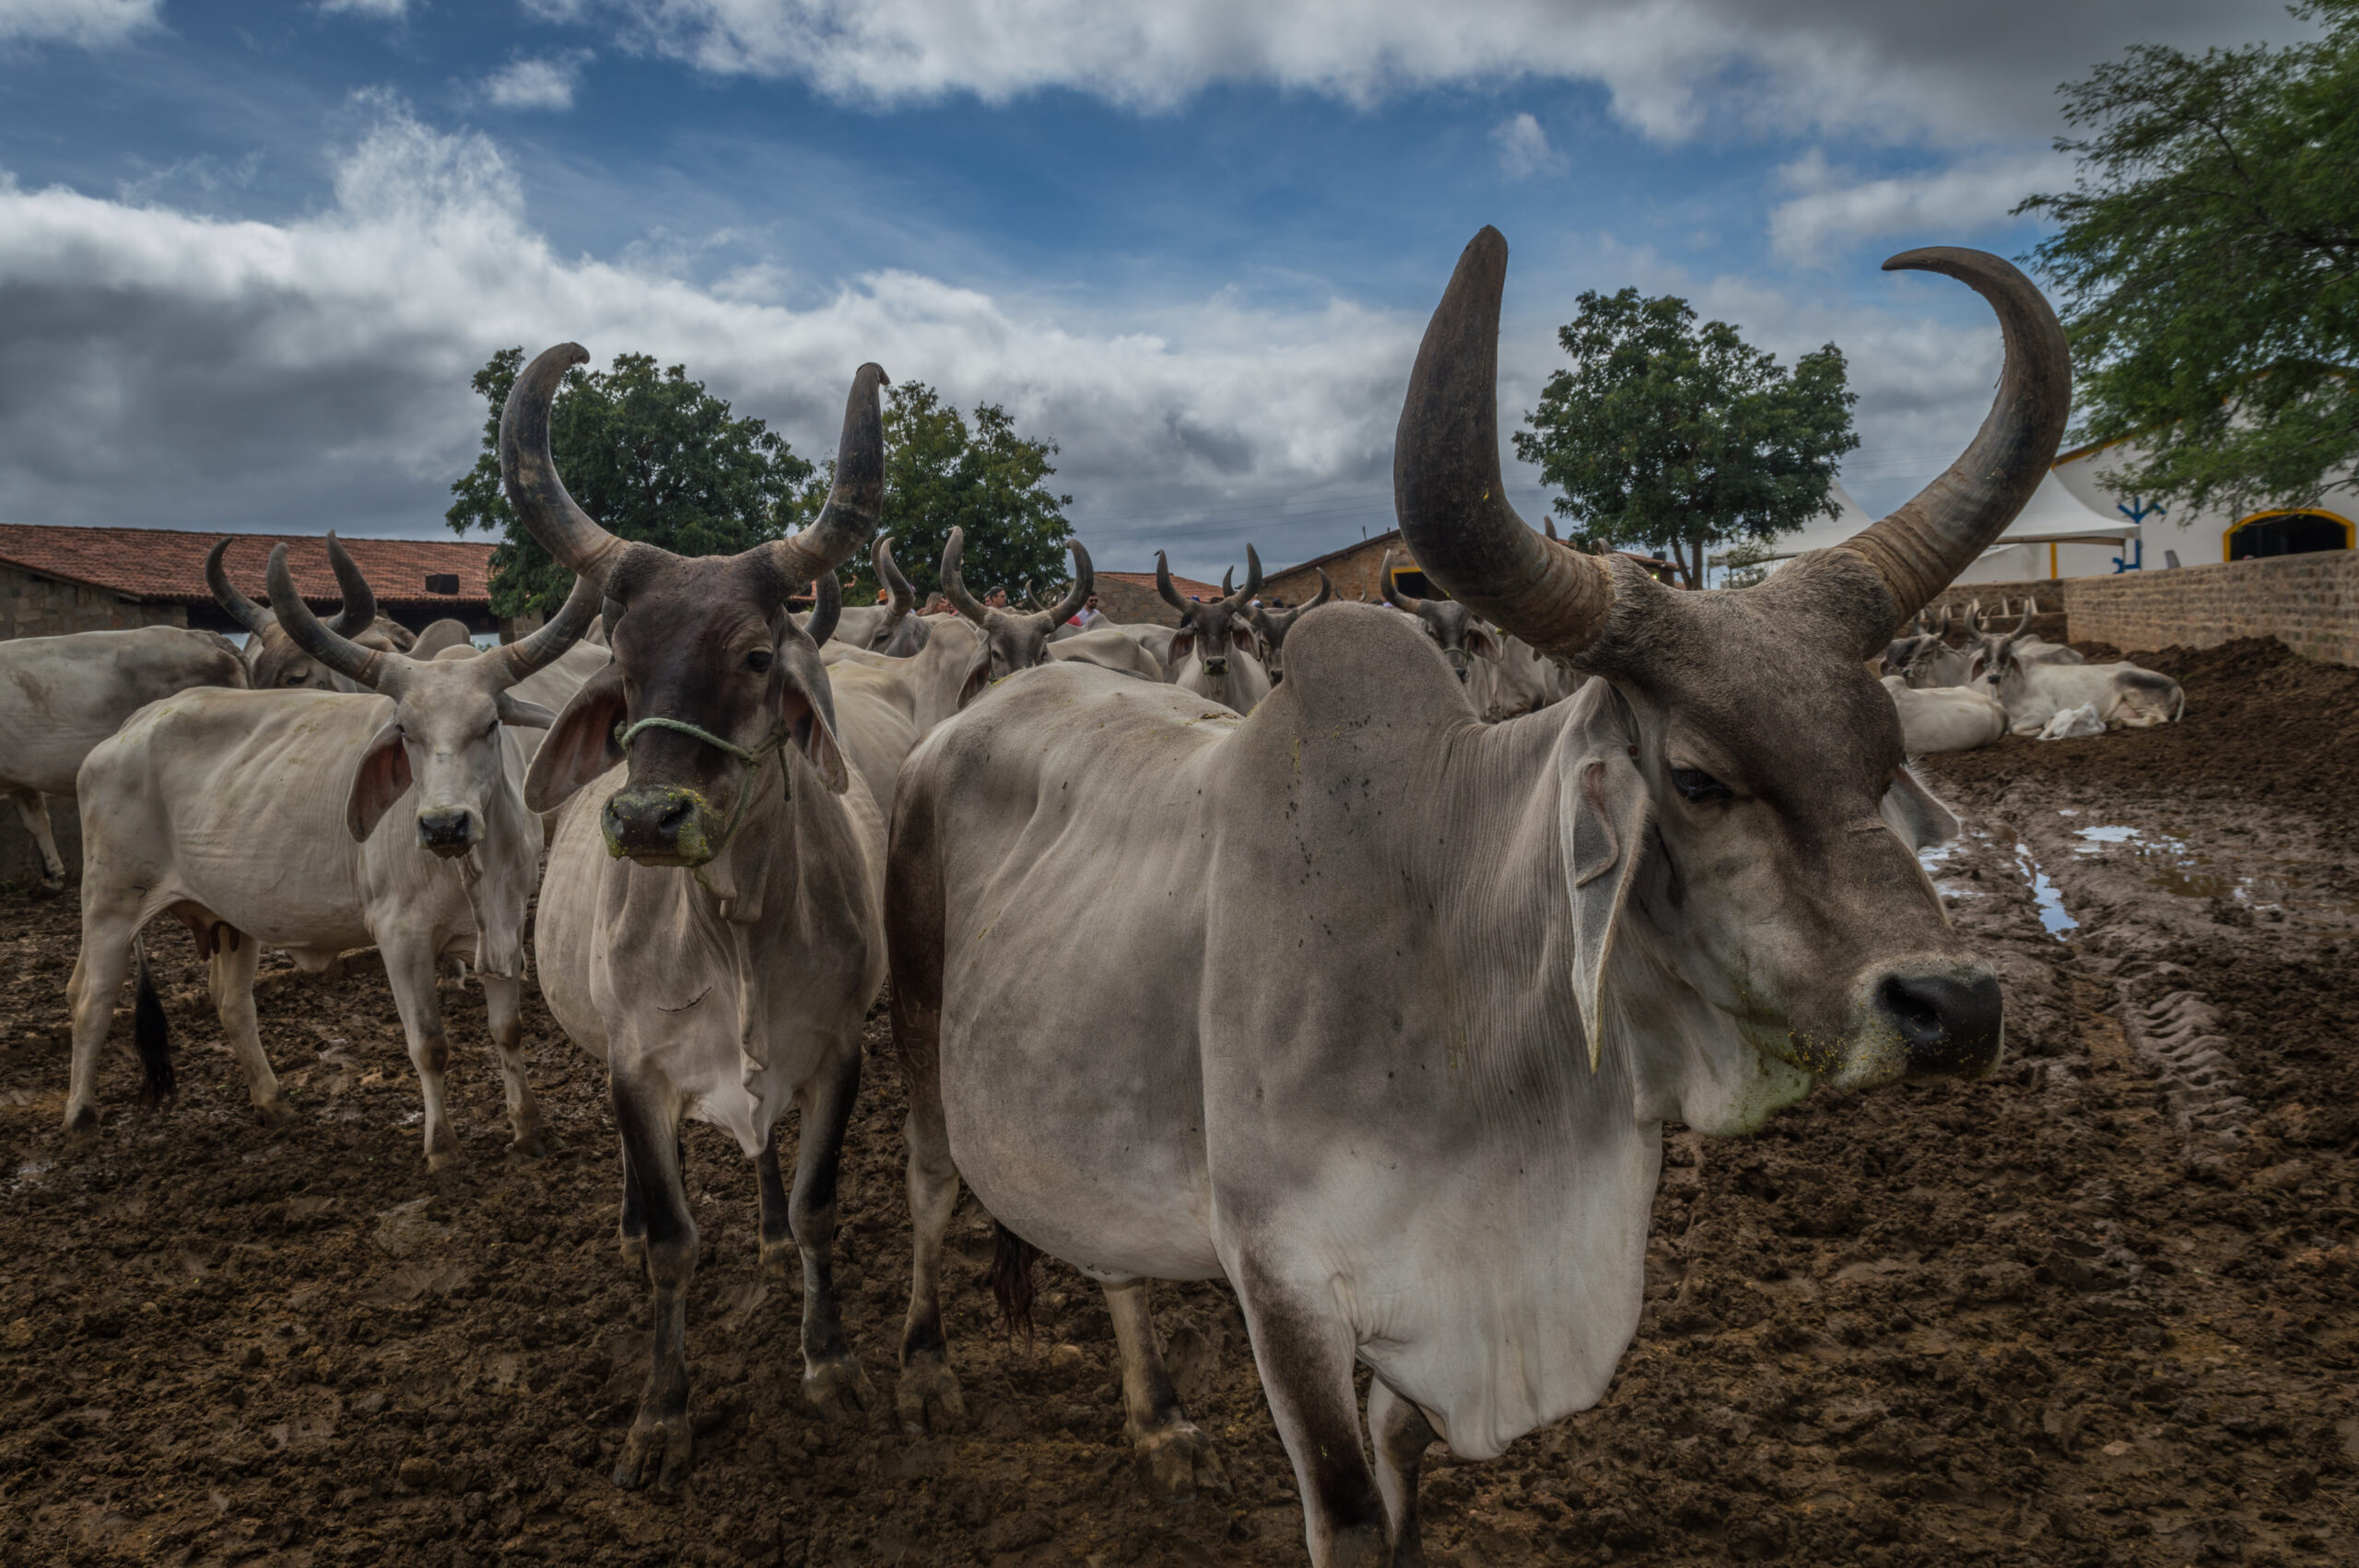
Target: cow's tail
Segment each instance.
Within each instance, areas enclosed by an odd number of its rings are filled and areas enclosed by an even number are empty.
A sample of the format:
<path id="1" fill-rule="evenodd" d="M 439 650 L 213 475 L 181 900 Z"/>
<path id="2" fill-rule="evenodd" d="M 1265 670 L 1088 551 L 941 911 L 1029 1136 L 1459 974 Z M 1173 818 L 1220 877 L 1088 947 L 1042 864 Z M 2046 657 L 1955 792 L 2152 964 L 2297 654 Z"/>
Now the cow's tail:
<path id="1" fill-rule="evenodd" d="M 158 1109 L 170 1103 L 176 1095 L 176 1079 L 170 1058 L 170 1043 L 168 1016 L 155 987 L 143 935 L 133 938 L 136 982 L 134 1014 L 134 1044 L 144 1077 L 138 1104 L 143 1111 Z"/>
<path id="2" fill-rule="evenodd" d="M 995 1251 L 989 1276 L 991 1288 L 1001 1314 L 1003 1328 L 1011 1338 L 1020 1329 L 1028 1344 L 1033 1337 L 1032 1310 L 1036 1293 L 1033 1270 L 1040 1250 L 994 1220 Z"/>
<path id="3" fill-rule="evenodd" d="M 2184 690 L 2183 684 L 2174 682 L 2174 701 L 2172 716 L 2172 722 L 2177 722 L 2183 714 L 2184 705 Z"/>

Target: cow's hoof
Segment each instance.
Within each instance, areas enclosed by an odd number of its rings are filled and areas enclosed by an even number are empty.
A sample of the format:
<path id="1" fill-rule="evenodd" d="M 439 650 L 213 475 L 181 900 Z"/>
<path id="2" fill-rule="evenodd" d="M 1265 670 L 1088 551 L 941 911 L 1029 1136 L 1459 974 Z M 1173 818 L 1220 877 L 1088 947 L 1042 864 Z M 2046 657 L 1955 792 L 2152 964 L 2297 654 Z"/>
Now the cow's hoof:
<path id="1" fill-rule="evenodd" d="M 437 1173 L 456 1168 L 462 1164 L 462 1153 L 455 1136 L 446 1128 L 427 1144 L 427 1159 L 429 1172 Z"/>
<path id="2" fill-rule="evenodd" d="M 806 1363 L 803 1380 L 804 1396 L 824 1419 L 843 1421 L 876 1406 L 876 1396 L 863 1369 L 850 1354 Z"/>
<path id="3" fill-rule="evenodd" d="M 536 1127 L 526 1133 L 520 1134 L 511 1141 L 511 1153 L 521 1157 L 534 1160 L 545 1159 L 548 1153 L 548 1145 L 541 1130 Z"/>
<path id="4" fill-rule="evenodd" d="M 676 1489 L 689 1469 L 692 1443 L 690 1423 L 685 1410 L 658 1419 L 641 1412 L 627 1435 L 612 1478 L 616 1485 L 626 1490 L 639 1490 L 651 1486 L 663 1492 Z"/>
<path id="5" fill-rule="evenodd" d="M 276 1129 L 287 1123 L 291 1117 L 291 1109 L 283 1098 L 276 1097 L 268 1101 L 256 1103 L 253 1108 L 258 1123 L 265 1129 Z"/>
<path id="6" fill-rule="evenodd" d="M 963 1422 L 966 1415 L 961 1388 L 957 1376 L 942 1358 L 929 1355 L 910 1362 L 902 1372 L 897 1389 L 897 1406 L 904 1432 L 911 1435 L 928 1435 L 952 1430 Z"/>
<path id="7" fill-rule="evenodd" d="M 95 1108 L 86 1108 L 69 1117 L 64 1130 L 64 1140 L 66 1152 L 73 1154 L 87 1154 L 98 1145 L 100 1117 Z"/>
<path id="8" fill-rule="evenodd" d="M 1208 1438 L 1192 1424 L 1182 1420 L 1161 1431 L 1134 1436 L 1135 1455 L 1143 1484 L 1161 1502 L 1175 1503 L 1189 1500 L 1201 1492 L 1229 1492 L 1230 1484 Z"/>
<path id="9" fill-rule="evenodd" d="M 38 882 L 31 890 L 31 897 L 44 900 L 56 897 L 64 892 L 65 884 L 62 875 L 55 880 L 43 879 Z"/>

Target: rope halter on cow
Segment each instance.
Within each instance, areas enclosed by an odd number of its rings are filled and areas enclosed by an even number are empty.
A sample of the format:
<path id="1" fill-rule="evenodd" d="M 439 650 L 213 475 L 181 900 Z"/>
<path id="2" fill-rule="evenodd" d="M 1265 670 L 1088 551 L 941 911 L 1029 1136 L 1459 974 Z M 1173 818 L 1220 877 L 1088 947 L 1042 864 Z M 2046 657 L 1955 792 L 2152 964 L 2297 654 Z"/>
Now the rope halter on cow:
<path id="1" fill-rule="evenodd" d="M 649 716 L 626 725 L 618 721 L 614 731 L 616 743 L 628 757 L 632 741 L 643 731 L 652 728 L 680 732 L 714 748 L 741 762 L 748 770 L 748 778 L 740 789 L 735 808 L 719 840 L 710 848 L 714 858 L 727 850 L 743 821 L 754 791 L 755 778 L 765 756 L 783 751 L 791 733 L 781 727 L 756 747 L 745 747 L 687 721 L 663 716 Z M 781 802 L 792 802 L 791 771 L 780 755 Z"/>

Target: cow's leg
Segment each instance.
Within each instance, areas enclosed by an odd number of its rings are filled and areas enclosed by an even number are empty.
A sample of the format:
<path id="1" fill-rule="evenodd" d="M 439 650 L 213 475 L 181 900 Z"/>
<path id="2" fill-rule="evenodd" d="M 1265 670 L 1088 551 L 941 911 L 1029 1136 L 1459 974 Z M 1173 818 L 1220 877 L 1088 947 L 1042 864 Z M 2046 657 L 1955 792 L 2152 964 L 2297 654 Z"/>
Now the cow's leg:
<path id="1" fill-rule="evenodd" d="M 685 1190 L 677 1139 L 681 1106 L 667 1084 L 617 1071 L 611 1076 L 611 1094 L 629 1177 L 635 1178 L 643 1248 L 651 1297 L 653 1327 L 650 1374 L 612 1479 L 620 1487 L 674 1489 L 688 1469 L 691 1447 L 685 1331 L 687 1296 L 697 1261 L 698 1234 Z"/>
<path id="2" fill-rule="evenodd" d="M 799 1093 L 802 1114 L 795 1177 L 789 1214 L 803 1264 L 804 1294 L 802 1335 L 804 1396 L 826 1416 L 839 1419 L 874 1406 L 875 1395 L 843 1334 L 833 1277 L 832 1244 L 837 1225 L 837 1178 L 841 1148 L 859 1084 L 861 1059 L 857 1037 L 824 1063 Z"/>
<path id="3" fill-rule="evenodd" d="M 1390 1561 L 1383 1504 L 1363 1446 L 1354 1374 L 1356 1342 L 1351 1325 L 1335 1316 L 1318 1281 L 1286 1278 L 1281 1261 L 1247 1258 L 1232 1271 L 1270 1409 L 1294 1469 L 1305 1510 L 1307 1543 L 1314 1568 L 1383 1568 Z"/>
<path id="4" fill-rule="evenodd" d="M 779 1160 L 779 1128 L 774 1123 L 757 1162 L 758 1198 L 758 1260 L 765 1270 L 795 1252 L 792 1216 Z"/>
<path id="5" fill-rule="evenodd" d="M 460 1148 L 449 1123 L 445 1097 L 445 1078 L 450 1054 L 436 981 L 437 947 L 432 943 L 399 940 L 380 945 L 389 982 L 405 1032 L 408 1053 L 420 1083 L 424 1109 L 423 1148 L 430 1170 L 440 1170 L 457 1163 Z"/>
<path id="6" fill-rule="evenodd" d="M 534 1159 L 547 1153 L 540 1112 L 529 1084 L 522 1047 L 521 980 L 483 972 L 480 977 L 487 1004 L 488 1028 L 502 1076 L 507 1110 L 514 1135 L 511 1149 Z"/>
<path id="7" fill-rule="evenodd" d="M 901 1352 L 901 1371 L 896 1399 L 905 1431 L 913 1433 L 940 1432 L 964 1420 L 965 1411 L 959 1382 L 949 1364 L 937 1293 L 942 1246 L 956 1208 L 960 1182 L 950 1154 L 937 1075 L 927 1072 L 909 1074 L 910 1107 L 903 1124 L 908 1160 L 907 1190 L 912 1223 L 912 1277 Z"/>
<path id="8" fill-rule="evenodd" d="M 65 867 L 54 839 L 51 816 L 45 796 L 41 792 L 21 786 L 7 786 L 5 791 L 14 804 L 25 830 L 34 841 L 43 864 L 41 889 L 53 893 L 64 888 Z"/>
<path id="9" fill-rule="evenodd" d="M 623 1185 L 617 1242 L 626 1263 L 645 1263 L 647 1228 L 641 1190 L 626 1142 L 622 1149 L 622 1170 Z"/>
<path id="10" fill-rule="evenodd" d="M 1367 1405 L 1368 1425 L 1375 1453 L 1376 1477 L 1393 1545 L 1393 1568 L 1426 1568 L 1416 1510 L 1419 1463 L 1423 1452 L 1438 1436 L 1421 1410 L 1414 1402 L 1397 1395 L 1380 1377 L 1372 1380 Z"/>
<path id="11" fill-rule="evenodd" d="M 95 1140 L 100 1123 L 96 1089 L 100 1056 L 111 1026 L 113 1011 L 132 962 L 131 944 L 137 932 L 135 907 L 113 908 L 111 900 L 94 908 L 94 893 L 85 886 L 81 948 L 68 986 L 73 1036 L 64 1129 L 70 1148 L 86 1148 Z"/>
<path id="12" fill-rule="evenodd" d="M 211 947 L 208 969 L 208 989 L 217 1017 L 246 1076 L 251 1102 L 265 1125 L 284 1120 L 288 1113 L 279 1086 L 259 1036 L 253 990 L 261 944 L 249 934 L 216 921 L 207 930 Z"/>
<path id="13" fill-rule="evenodd" d="M 1165 1366 L 1152 1319 L 1148 1281 L 1137 1279 L 1103 1286 L 1120 1352 L 1127 1428 L 1144 1481 L 1161 1500 L 1177 1502 L 1192 1497 L 1199 1489 L 1226 1492 L 1229 1486 L 1208 1438 L 1188 1420 Z"/>

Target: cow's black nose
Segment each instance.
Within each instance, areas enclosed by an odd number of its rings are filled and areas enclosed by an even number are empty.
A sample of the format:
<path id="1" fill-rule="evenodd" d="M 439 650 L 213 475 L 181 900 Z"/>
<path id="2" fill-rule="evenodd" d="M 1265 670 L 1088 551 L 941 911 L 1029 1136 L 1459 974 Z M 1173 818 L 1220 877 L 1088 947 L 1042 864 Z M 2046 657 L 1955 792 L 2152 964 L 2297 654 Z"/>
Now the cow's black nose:
<path id="1" fill-rule="evenodd" d="M 677 786 L 651 786 L 619 791 L 606 803 L 601 823 L 610 854 L 651 864 L 701 865 L 710 859 L 705 802 L 697 793 Z"/>
<path id="2" fill-rule="evenodd" d="M 442 858 L 452 858 L 464 854 L 473 845 L 475 838 L 475 817 L 465 807 L 431 807 L 421 811 L 417 817 L 418 837 L 422 847 Z"/>
<path id="3" fill-rule="evenodd" d="M 1996 977 L 1988 974 L 1964 978 L 1950 974 L 1888 975 L 1878 991 L 1878 1001 L 1896 1025 L 1906 1048 L 1908 1075 L 1980 1077 L 1996 1064 L 2003 1040 L 2003 999 Z"/>

